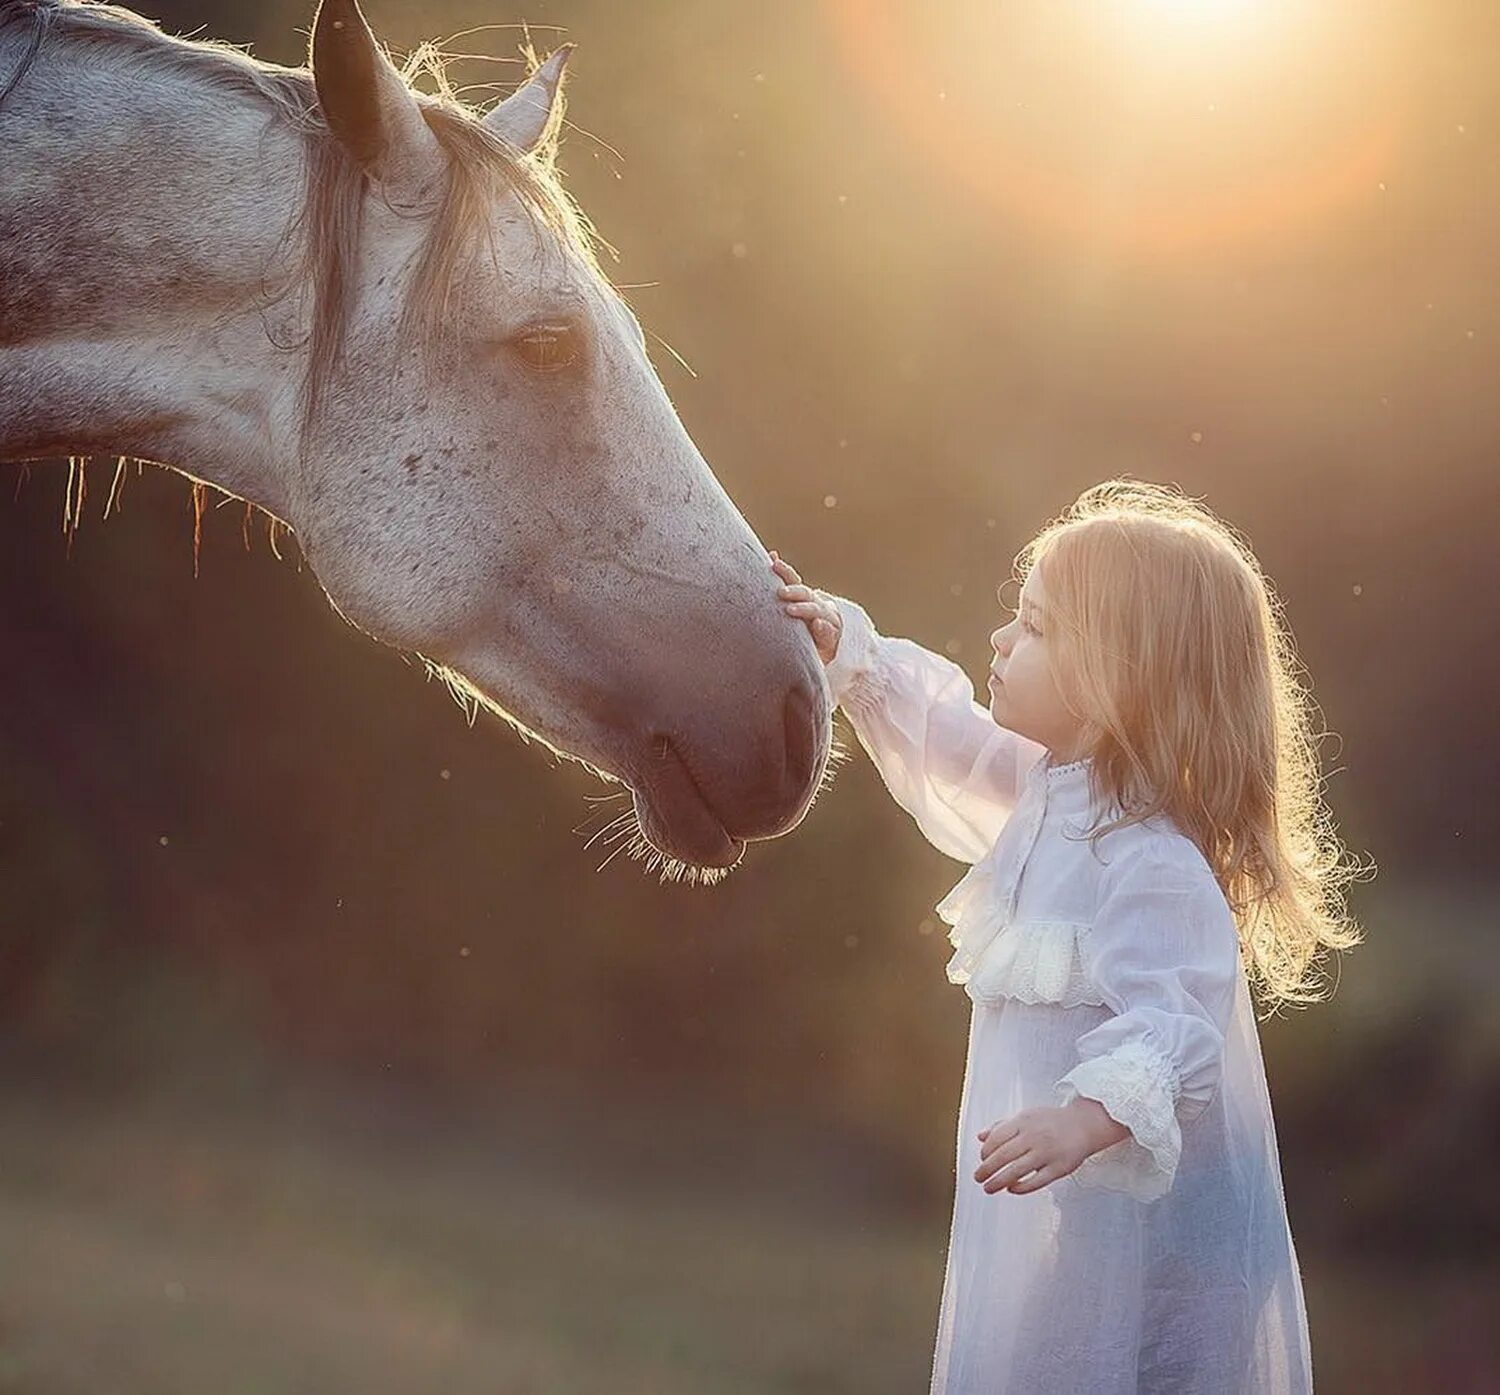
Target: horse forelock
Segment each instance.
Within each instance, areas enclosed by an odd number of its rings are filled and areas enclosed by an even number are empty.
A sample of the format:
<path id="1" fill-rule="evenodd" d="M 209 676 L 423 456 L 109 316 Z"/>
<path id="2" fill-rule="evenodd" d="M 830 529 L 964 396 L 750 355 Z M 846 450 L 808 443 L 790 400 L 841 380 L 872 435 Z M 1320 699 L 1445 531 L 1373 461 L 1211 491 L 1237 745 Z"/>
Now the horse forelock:
<path id="1" fill-rule="evenodd" d="M 22 27 L 27 33 L 20 59 L 8 74 L 0 70 L 0 119 L 5 100 L 26 77 L 47 45 L 87 48 L 98 55 L 118 54 L 156 70 L 260 103 L 303 140 L 305 173 L 302 205 L 286 233 L 301 240 L 297 279 L 313 288 L 307 369 L 302 388 L 303 424 L 312 422 L 326 387 L 339 365 L 354 295 L 365 202 L 371 193 L 370 180 L 331 132 L 321 112 L 311 71 L 267 63 L 226 42 L 183 39 L 165 34 L 155 23 L 125 8 L 76 0 L 0 0 L 0 40 Z M 448 80 L 445 57 L 435 45 L 423 44 L 402 73 L 448 161 L 448 175 L 401 318 L 399 332 L 430 353 L 444 337 L 451 287 L 463 253 L 483 229 L 498 192 L 512 192 L 528 215 L 570 249 L 601 278 L 593 228 L 556 176 L 550 145 L 530 156 L 516 150 L 480 122 L 481 111 L 461 101 Z M 419 90 L 415 83 L 425 76 L 437 86 L 436 95 Z"/>

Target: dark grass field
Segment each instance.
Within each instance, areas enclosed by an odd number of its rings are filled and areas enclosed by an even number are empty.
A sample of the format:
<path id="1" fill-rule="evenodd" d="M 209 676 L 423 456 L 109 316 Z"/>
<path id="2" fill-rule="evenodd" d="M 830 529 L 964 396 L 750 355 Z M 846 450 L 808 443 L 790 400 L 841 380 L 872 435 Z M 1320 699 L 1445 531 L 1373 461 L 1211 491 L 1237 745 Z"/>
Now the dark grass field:
<path id="1" fill-rule="evenodd" d="M 691 1118 L 571 1118 L 556 1102 L 534 1097 L 498 1105 L 485 1118 L 403 1110 L 306 1085 L 251 1113 L 176 1099 L 94 1102 L 13 1088 L 0 1096 L 0 1391 L 43 1395 L 407 1395 L 412 1391 L 566 1395 L 813 1395 L 925 1391 L 946 1234 L 946 1206 L 897 1218 L 894 1208 L 850 1200 L 828 1158 L 799 1165 L 795 1137 L 778 1138 L 779 1161 L 723 1166 L 721 1186 L 691 1150 Z M 1395 1272 L 1303 1254 L 1320 1390 L 1361 1395 L 1500 1390 L 1493 1293 L 1458 1271 Z"/>
<path id="2" fill-rule="evenodd" d="M 474 1144 L 476 1131 L 503 1139 L 505 1129 L 455 1129 L 421 1137 L 407 1124 L 350 1125 L 346 1100 L 336 1126 L 278 1112 L 254 1121 L 9 1098 L 0 1127 L 0 1390 L 34 1392 L 362 1392 L 636 1392 L 914 1390 L 924 1381 L 929 1321 L 942 1271 L 940 1231 L 778 1202 L 778 1192 L 747 1193 L 741 1177 L 715 1196 L 699 1175 L 690 1191 L 641 1161 L 617 1169 L 618 1130 L 558 1127 L 545 1144 L 527 1127 L 536 1155 L 530 1164 Z"/>

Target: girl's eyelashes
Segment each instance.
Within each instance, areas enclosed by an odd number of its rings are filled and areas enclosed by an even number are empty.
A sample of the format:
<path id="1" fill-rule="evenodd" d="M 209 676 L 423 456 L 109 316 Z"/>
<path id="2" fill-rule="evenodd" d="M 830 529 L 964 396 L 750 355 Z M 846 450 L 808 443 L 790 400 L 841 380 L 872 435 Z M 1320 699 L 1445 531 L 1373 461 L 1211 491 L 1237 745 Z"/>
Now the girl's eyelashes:
<path id="1" fill-rule="evenodd" d="M 1028 614 L 1023 614 L 1019 606 L 1008 603 L 997 593 L 997 601 L 1002 611 L 1008 618 L 1006 623 L 1019 622 L 1022 630 L 1037 637 L 1042 637 L 1042 631 L 1031 622 Z"/>
<path id="2" fill-rule="evenodd" d="M 1041 640 L 1041 631 L 1033 624 L 1029 618 L 1021 613 L 1013 606 L 1008 606 L 1004 608 L 1010 611 L 1011 618 L 1004 624 L 1018 624 L 1029 634 L 1034 634 Z"/>
<path id="3" fill-rule="evenodd" d="M 1031 621 L 1028 615 L 1024 615 L 1013 606 L 1006 605 L 1002 607 L 1008 614 L 1011 620 L 1006 623 L 1018 622 L 1023 631 L 1039 637 L 1041 636 L 1041 632 Z"/>
<path id="4" fill-rule="evenodd" d="M 1023 614 L 1019 602 L 1013 605 L 1004 598 L 1004 584 L 996 590 L 996 600 L 1002 611 L 1009 621 L 1018 621 L 1025 632 L 1041 638 L 1042 631 L 1032 623 L 1028 615 Z"/>

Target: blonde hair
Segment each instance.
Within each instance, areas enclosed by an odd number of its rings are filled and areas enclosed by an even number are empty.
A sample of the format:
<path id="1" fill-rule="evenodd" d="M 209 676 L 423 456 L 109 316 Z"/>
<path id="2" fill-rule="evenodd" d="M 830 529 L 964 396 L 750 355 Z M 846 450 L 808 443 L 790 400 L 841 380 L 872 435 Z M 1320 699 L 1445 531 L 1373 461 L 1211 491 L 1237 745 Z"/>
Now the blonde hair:
<path id="1" fill-rule="evenodd" d="M 1094 830 L 1094 836 L 1164 814 L 1201 849 L 1234 913 L 1251 986 L 1267 1004 L 1316 1002 L 1327 996 L 1316 970 L 1324 951 L 1349 949 L 1363 938 L 1343 902 L 1347 883 L 1373 873 L 1349 857 L 1323 799 L 1317 749 L 1324 734 L 1278 602 L 1247 542 L 1199 503 L 1173 488 L 1116 478 L 1092 487 L 1027 545 L 1016 561 L 1020 579 L 1042 566 L 1050 663 L 1064 702 L 1083 725 L 1095 796 L 1118 804 L 1124 815 Z"/>

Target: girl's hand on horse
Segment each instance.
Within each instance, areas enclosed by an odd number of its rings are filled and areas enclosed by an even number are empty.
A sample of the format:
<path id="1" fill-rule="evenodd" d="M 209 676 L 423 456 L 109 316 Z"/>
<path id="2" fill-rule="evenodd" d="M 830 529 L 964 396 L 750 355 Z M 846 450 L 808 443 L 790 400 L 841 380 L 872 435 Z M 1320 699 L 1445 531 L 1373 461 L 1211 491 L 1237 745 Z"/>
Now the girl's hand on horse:
<path id="1" fill-rule="evenodd" d="M 837 606 L 827 594 L 805 585 L 796 570 L 775 552 L 771 551 L 772 569 L 783 583 L 777 594 L 787 614 L 806 623 L 820 658 L 826 666 L 835 658 L 842 632 L 842 618 Z"/>
<path id="2" fill-rule="evenodd" d="M 979 1132 L 981 1161 L 973 1176 L 991 1194 L 1006 1190 L 1016 1194 L 1028 1194 L 1072 1173 L 1088 1156 L 1130 1135 L 1128 1129 L 1113 1119 L 1098 1102 L 1080 1096 L 1061 1108 L 1030 1108 Z"/>

